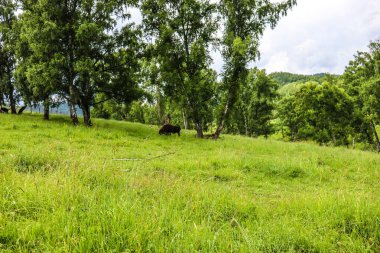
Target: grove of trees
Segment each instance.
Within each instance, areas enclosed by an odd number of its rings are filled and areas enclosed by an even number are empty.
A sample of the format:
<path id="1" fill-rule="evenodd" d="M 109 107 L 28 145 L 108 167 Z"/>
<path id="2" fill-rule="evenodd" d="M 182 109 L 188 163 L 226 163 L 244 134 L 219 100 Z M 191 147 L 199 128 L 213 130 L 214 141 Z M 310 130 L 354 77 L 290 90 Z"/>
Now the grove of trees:
<path id="1" fill-rule="evenodd" d="M 223 132 L 255 137 L 276 134 L 291 141 L 311 140 L 323 145 L 362 146 L 380 151 L 380 142 L 377 130 L 380 120 L 380 40 L 371 41 L 368 52 L 358 52 L 347 66 L 343 75 L 318 74 L 310 76 L 285 73 L 274 73 L 269 75 L 263 70 L 247 67 L 259 58 L 260 39 L 265 29 L 274 28 L 279 20 L 296 4 L 296 0 L 287 0 L 282 2 L 230 0 L 213 1 L 209 0 L 112 0 L 108 1 L 92 0 L 0 0 L 0 112 L 23 113 L 16 109 L 23 105 L 39 105 L 44 107 L 44 119 L 49 120 L 49 109 L 64 103 L 68 105 L 73 124 L 78 124 L 77 108 L 81 109 L 85 126 L 92 126 L 91 116 L 133 121 L 151 124 L 162 124 L 164 118 L 169 114 L 173 124 L 178 124 L 187 129 L 195 129 L 197 138 L 203 138 L 206 132 L 215 139 Z M 219 51 L 223 58 L 223 72 L 218 74 L 211 68 L 213 51 Z M 142 17 L 142 23 L 137 25 L 131 21 L 129 13 L 132 8 L 140 10 Z"/>

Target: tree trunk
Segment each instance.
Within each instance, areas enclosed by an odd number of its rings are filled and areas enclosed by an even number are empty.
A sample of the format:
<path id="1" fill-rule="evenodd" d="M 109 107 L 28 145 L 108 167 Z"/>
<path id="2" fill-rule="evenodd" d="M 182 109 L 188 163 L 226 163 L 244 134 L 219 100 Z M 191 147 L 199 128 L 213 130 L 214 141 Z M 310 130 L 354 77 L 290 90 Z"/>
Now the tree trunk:
<path id="1" fill-rule="evenodd" d="M 45 99 L 43 104 L 44 108 L 44 112 L 43 119 L 45 120 L 49 120 L 49 115 L 50 117 L 49 113 L 50 105 L 49 99 Z"/>
<path id="2" fill-rule="evenodd" d="M 228 99 L 225 106 L 223 111 L 220 117 L 218 125 L 216 130 L 214 134 L 213 135 L 213 139 L 218 139 L 223 129 L 225 122 L 227 116 L 229 111 L 229 103 Z"/>
<path id="3" fill-rule="evenodd" d="M 26 105 L 22 106 L 19 110 L 18 113 L 20 116 L 23 112 L 23 111 L 28 107 Z"/>
<path id="4" fill-rule="evenodd" d="M 373 129 L 376 140 L 376 149 L 380 154 L 380 142 L 378 134 L 376 130 L 376 126 L 374 122 L 373 121 L 371 122 Z"/>
<path id="5" fill-rule="evenodd" d="M 155 87 L 155 92 L 157 96 L 157 101 L 156 105 L 157 109 L 158 119 L 159 124 L 162 124 L 163 122 L 164 117 L 165 113 L 165 101 L 163 97 L 160 92 L 159 88 L 156 84 Z"/>
<path id="6" fill-rule="evenodd" d="M 7 84 L 8 96 L 10 104 L 11 113 L 13 114 L 17 114 L 16 105 L 16 100 L 14 96 L 14 87 L 12 83 L 12 79 L 13 75 L 12 71 L 8 66 L 6 71 L 7 77 Z"/>
<path id="7" fill-rule="evenodd" d="M 68 103 L 70 111 L 70 115 L 73 125 L 75 126 L 79 124 L 79 122 L 76 110 L 77 98 L 75 90 L 74 92 L 73 81 L 75 79 L 71 78 L 73 79 L 69 80 L 69 96 Z M 72 75 L 70 72 L 70 79 Z"/>
<path id="8" fill-rule="evenodd" d="M 243 112 L 244 117 L 245 131 L 245 136 L 248 136 L 248 128 L 247 115 L 244 113 Z"/>
<path id="9" fill-rule="evenodd" d="M 284 128 L 282 124 L 281 127 L 282 139 L 286 138 L 285 137 L 284 134 Z"/>
<path id="10" fill-rule="evenodd" d="M 70 111 L 70 115 L 73 125 L 75 126 L 79 124 L 79 120 L 78 119 L 76 110 L 75 105 L 76 104 L 74 104 L 69 100 L 68 99 L 68 103 Z"/>
<path id="11" fill-rule="evenodd" d="M 364 130 L 364 131 L 366 135 L 367 139 L 367 141 L 365 141 L 365 145 L 367 142 L 372 146 L 374 146 L 373 136 L 370 135 L 367 129 Z"/>
<path id="12" fill-rule="evenodd" d="M 295 131 L 294 127 L 292 127 L 290 128 L 291 134 L 290 140 L 293 142 L 295 141 Z"/>
<path id="13" fill-rule="evenodd" d="M 189 124 L 186 113 L 184 112 L 186 111 L 182 111 L 183 119 L 184 129 L 188 130 L 190 128 L 189 125 Z"/>
<path id="14" fill-rule="evenodd" d="M 91 119 L 90 111 L 90 107 L 88 103 L 86 102 L 88 101 L 85 101 L 81 103 L 82 110 L 83 112 L 84 122 L 85 126 L 89 126 L 88 127 L 92 126 Z"/>
<path id="15" fill-rule="evenodd" d="M 245 78 L 246 77 L 241 75 L 246 71 L 245 66 L 242 66 L 238 64 L 233 67 L 233 73 L 229 81 L 229 89 L 228 87 L 227 97 L 224 108 L 220 116 L 218 126 L 213 136 L 214 139 L 218 139 L 224 127 L 225 123 L 229 116 L 230 112 L 232 108 L 235 104 L 237 100 L 240 87 L 240 84 Z"/>
<path id="16" fill-rule="evenodd" d="M 9 99 L 11 111 L 12 114 L 17 114 L 16 106 L 16 102 L 13 95 L 13 90 L 12 88 L 9 94 Z"/>
<path id="17" fill-rule="evenodd" d="M 67 65 L 68 63 L 66 75 L 67 80 L 69 97 L 68 99 L 68 103 L 70 111 L 70 115 L 72 122 L 73 125 L 75 126 L 79 124 L 78 115 L 77 117 L 76 107 L 75 107 L 78 101 L 78 93 L 75 89 L 74 85 L 74 81 L 76 76 L 76 72 L 74 66 L 75 57 L 74 56 L 74 45 L 73 47 L 75 36 L 73 32 L 68 32 L 65 39 L 67 44 L 68 49 L 67 52 Z M 76 4 L 73 5 L 76 6 Z"/>
<path id="18" fill-rule="evenodd" d="M 337 143 L 335 135 L 332 133 L 331 136 L 334 146 L 337 146 Z"/>
<path id="19" fill-rule="evenodd" d="M 203 129 L 201 124 L 199 123 L 195 123 L 197 134 L 197 138 L 203 138 L 204 134 L 203 136 Z"/>

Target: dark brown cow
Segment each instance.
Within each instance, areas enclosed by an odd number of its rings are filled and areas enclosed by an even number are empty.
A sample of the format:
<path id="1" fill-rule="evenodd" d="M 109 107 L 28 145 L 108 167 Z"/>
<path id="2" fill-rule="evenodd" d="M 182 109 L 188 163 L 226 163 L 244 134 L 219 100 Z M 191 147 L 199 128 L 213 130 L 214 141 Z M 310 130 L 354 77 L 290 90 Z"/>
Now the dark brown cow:
<path id="1" fill-rule="evenodd" d="M 178 135 L 179 136 L 180 136 L 180 132 L 181 130 L 180 126 L 175 126 L 168 124 L 164 124 L 166 125 L 163 125 L 159 131 L 160 136 L 161 135 L 164 134 L 169 135 L 173 133 L 177 133 Z"/>
<path id="2" fill-rule="evenodd" d="M 6 113 L 10 112 L 9 111 L 9 109 L 2 107 L 0 108 L 1 112 Z"/>

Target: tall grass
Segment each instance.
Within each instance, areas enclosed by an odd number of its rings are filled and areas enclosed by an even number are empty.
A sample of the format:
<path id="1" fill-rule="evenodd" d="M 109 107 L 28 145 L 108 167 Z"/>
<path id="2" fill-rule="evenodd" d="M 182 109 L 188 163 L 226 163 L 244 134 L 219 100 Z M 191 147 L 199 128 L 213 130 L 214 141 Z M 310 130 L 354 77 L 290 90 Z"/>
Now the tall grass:
<path id="1" fill-rule="evenodd" d="M 223 136 L 219 141 L 197 140 L 191 131 L 186 131 L 180 136 L 158 136 L 158 127 L 122 122 L 95 120 L 94 128 L 74 127 L 63 117 L 56 116 L 49 122 L 41 121 L 40 116 L 28 115 L 21 116 L 0 115 L 0 252 L 245 252 L 380 252 L 380 156 L 374 153 L 338 148 L 331 148 L 302 143 L 287 143 L 271 140 L 252 139 L 234 136 Z"/>

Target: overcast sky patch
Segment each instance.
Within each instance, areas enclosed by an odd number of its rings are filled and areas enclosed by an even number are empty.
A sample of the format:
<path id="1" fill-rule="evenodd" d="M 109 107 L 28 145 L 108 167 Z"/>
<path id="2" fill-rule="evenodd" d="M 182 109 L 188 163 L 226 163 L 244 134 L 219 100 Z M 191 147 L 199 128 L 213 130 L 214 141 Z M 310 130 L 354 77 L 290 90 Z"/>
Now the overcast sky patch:
<path id="1" fill-rule="evenodd" d="M 345 67 L 356 52 L 365 50 L 370 41 L 380 38 L 380 0 L 317 0 L 298 0 L 298 5 L 284 17 L 280 21 L 277 27 L 273 30 L 267 28 L 260 43 L 261 60 L 254 64 L 267 70 L 267 72 L 284 71 L 305 74 L 311 74 L 325 72 L 339 74 L 343 73 Z"/>

